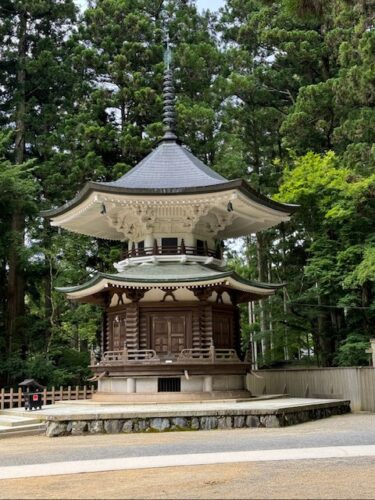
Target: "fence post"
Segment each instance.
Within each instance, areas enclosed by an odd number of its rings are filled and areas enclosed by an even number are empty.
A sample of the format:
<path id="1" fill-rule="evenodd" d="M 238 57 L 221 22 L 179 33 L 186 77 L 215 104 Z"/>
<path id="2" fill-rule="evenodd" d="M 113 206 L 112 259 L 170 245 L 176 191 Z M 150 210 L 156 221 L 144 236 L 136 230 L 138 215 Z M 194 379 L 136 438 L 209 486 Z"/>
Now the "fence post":
<path id="1" fill-rule="evenodd" d="M 94 390 L 95 392 L 94 386 L 92 383 L 91 388 L 91 399 L 93 398 Z"/>
<path id="2" fill-rule="evenodd" d="M 68 386 L 68 400 L 71 400 L 71 386 Z"/>
<path id="3" fill-rule="evenodd" d="M 0 402 L 0 406 L 1 410 L 3 410 L 5 405 L 4 403 L 5 395 L 5 389 L 3 388 L 1 389 Z"/>
<path id="4" fill-rule="evenodd" d="M 10 388 L 10 392 L 9 394 L 10 398 L 9 403 L 9 407 L 10 409 L 13 408 L 13 388 Z"/>
<path id="5" fill-rule="evenodd" d="M 79 386 L 76 386 L 76 395 L 75 399 L 78 400 L 79 398 Z"/>
<path id="6" fill-rule="evenodd" d="M 18 408 L 22 407 L 22 389 L 20 386 L 18 389 L 18 400 L 17 404 Z"/>
<path id="7" fill-rule="evenodd" d="M 54 404 L 55 402 L 55 386 L 52 386 L 51 393 L 51 404 Z"/>
<path id="8" fill-rule="evenodd" d="M 83 399 L 86 400 L 87 398 L 87 388 L 86 383 L 83 388 Z"/>
<path id="9" fill-rule="evenodd" d="M 47 405 L 47 390 L 45 387 L 43 390 L 43 405 Z"/>
<path id="10" fill-rule="evenodd" d="M 63 386 L 60 386 L 60 392 L 59 390 L 60 394 L 59 397 L 60 399 L 58 400 L 62 401 L 63 399 Z"/>

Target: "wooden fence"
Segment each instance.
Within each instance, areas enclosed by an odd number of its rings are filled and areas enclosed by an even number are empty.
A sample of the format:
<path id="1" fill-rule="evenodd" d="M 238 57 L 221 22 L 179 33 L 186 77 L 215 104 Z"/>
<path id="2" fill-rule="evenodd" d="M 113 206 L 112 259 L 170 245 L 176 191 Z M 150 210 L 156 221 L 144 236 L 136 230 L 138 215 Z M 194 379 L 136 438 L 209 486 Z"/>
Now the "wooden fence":
<path id="1" fill-rule="evenodd" d="M 350 399 L 352 411 L 368 411 L 375 412 L 375 367 L 344 367 L 342 368 L 318 368 L 278 370 L 259 370 L 247 376 L 247 388 L 254 394 L 287 394 L 293 397 L 308 397 Z"/>
<path id="2" fill-rule="evenodd" d="M 64 388 L 61 386 L 58 388 L 53 387 L 49 390 L 45 388 L 41 393 L 42 397 L 43 405 L 53 404 L 57 401 L 70 400 L 78 400 L 91 399 L 95 390 L 93 385 L 89 386 L 85 386 L 81 387 L 77 386 L 72 388 L 71 386 Z M 24 406 L 23 395 L 21 387 L 16 390 L 11 388 L 7 393 L 4 388 L 0 390 L 0 410 L 20 407 Z"/>

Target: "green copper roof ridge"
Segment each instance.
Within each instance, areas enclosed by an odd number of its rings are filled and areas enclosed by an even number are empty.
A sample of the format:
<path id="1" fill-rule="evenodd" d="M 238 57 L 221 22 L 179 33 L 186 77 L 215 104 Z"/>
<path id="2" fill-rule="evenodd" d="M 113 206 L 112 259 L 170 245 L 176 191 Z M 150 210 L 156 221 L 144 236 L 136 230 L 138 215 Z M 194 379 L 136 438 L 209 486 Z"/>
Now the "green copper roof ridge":
<path id="1" fill-rule="evenodd" d="M 163 284 L 170 283 L 183 283 L 190 282 L 192 283 L 200 281 L 213 281 L 220 279 L 231 277 L 240 283 L 251 286 L 268 290 L 278 288 L 285 286 L 285 283 L 279 284 L 272 284 L 249 280 L 240 276 L 235 271 L 229 270 L 211 276 L 175 278 L 169 278 L 164 280 L 159 277 L 155 278 L 128 278 L 120 275 L 120 273 L 114 274 L 98 272 L 89 280 L 83 284 L 70 287 L 55 287 L 56 290 L 63 293 L 73 293 L 79 291 L 85 290 L 98 283 L 103 279 L 110 279 L 116 281 L 120 281 L 132 283 L 136 282 L 141 284 L 146 283 L 159 283 Z"/>

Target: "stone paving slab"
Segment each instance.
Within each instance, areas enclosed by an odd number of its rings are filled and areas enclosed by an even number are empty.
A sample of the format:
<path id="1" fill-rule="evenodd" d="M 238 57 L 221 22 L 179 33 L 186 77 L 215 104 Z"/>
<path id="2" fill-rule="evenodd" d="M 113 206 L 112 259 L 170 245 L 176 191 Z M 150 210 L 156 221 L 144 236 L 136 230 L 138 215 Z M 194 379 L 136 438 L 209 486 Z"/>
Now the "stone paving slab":
<path id="1" fill-rule="evenodd" d="M 86 420 L 130 418 L 175 417 L 198 416 L 245 415 L 273 415 L 281 413 L 291 413 L 297 411 L 312 410 L 322 408 L 329 408 L 350 402 L 346 400 L 300 398 L 280 398 L 268 400 L 237 402 L 199 402 L 164 404 L 144 404 L 110 405 L 106 406 L 102 404 L 95 405 L 91 403 L 87 405 L 83 404 L 61 405 L 56 404 L 44 407 L 42 411 L 38 411 L 38 418 L 50 421 Z"/>
<path id="2" fill-rule="evenodd" d="M 102 418 L 108 419 L 115 418 L 148 418 L 157 416 L 162 417 L 240 414 L 273 414 L 284 413 L 335 406 L 349 402 L 345 400 L 319 399 L 305 398 L 281 398 L 271 400 L 236 402 L 222 402 L 155 404 L 134 404 L 110 406 L 77 404 L 71 405 L 51 405 L 38 412 L 38 418 L 45 420 L 65 420 L 69 417 L 75 420 L 85 419 L 86 420 Z"/>

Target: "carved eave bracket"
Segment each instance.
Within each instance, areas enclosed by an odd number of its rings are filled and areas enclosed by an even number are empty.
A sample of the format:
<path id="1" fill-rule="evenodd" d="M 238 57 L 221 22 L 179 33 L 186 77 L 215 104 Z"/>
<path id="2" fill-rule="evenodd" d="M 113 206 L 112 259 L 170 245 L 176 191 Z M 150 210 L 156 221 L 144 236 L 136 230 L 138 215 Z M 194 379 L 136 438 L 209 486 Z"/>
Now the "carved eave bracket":
<path id="1" fill-rule="evenodd" d="M 133 302 L 137 303 L 141 300 L 149 289 L 148 288 L 136 289 L 124 288 L 124 292 L 127 298 Z"/>
<path id="2" fill-rule="evenodd" d="M 215 290 L 215 287 L 188 287 L 188 290 L 192 291 L 197 298 L 201 301 L 207 301 Z"/>

